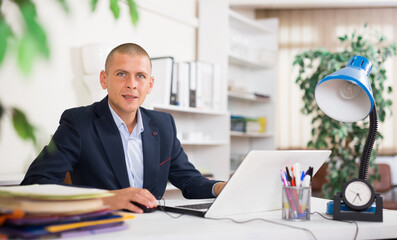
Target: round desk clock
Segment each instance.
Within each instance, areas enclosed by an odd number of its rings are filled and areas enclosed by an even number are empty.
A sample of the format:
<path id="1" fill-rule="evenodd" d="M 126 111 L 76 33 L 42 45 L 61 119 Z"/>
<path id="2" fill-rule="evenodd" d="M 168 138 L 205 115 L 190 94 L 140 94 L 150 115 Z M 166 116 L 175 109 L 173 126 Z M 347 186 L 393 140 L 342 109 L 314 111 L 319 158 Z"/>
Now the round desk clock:
<path id="1" fill-rule="evenodd" d="M 375 193 L 373 188 L 366 180 L 359 178 L 354 178 L 344 185 L 342 192 L 342 198 L 347 207 L 348 207 L 352 210 L 357 211 L 362 211 L 370 208 L 374 201 L 374 197 Z"/>

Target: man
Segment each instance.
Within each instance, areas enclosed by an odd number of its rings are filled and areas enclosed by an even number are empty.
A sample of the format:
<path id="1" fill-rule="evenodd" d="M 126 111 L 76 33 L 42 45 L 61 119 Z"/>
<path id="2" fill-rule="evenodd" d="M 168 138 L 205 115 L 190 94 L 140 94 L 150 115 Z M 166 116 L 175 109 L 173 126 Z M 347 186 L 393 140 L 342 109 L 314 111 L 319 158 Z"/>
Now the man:
<path id="1" fill-rule="evenodd" d="M 207 198 L 217 196 L 222 189 L 225 183 L 209 180 L 201 175 L 188 160 L 176 136 L 176 130 L 174 120 L 170 114 L 145 109 L 140 107 L 153 87 L 154 79 L 151 75 L 151 64 L 150 57 L 144 49 L 135 44 L 127 43 L 117 47 L 110 52 L 105 62 L 105 70 L 100 72 L 100 83 L 103 89 L 107 89 L 108 95 L 101 101 L 88 106 L 66 110 L 61 117 L 60 124 L 49 145 L 45 147 L 29 168 L 24 179 L 21 184 L 48 184 L 52 183 L 61 184 L 65 177 L 65 172 L 70 172 L 71 178 L 74 185 L 85 186 L 112 190 L 116 196 L 105 199 L 105 203 L 112 209 L 127 209 L 141 214 L 143 210 L 131 202 L 135 202 L 152 209 L 157 206 L 157 199 L 161 198 L 164 193 L 168 180 L 180 189 L 186 198 Z"/>

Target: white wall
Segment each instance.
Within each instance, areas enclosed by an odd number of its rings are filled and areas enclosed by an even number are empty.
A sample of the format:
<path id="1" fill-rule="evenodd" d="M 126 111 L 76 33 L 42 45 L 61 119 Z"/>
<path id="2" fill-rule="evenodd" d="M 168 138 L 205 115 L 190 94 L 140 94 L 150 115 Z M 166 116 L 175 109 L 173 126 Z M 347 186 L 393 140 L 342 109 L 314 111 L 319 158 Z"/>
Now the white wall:
<path id="1" fill-rule="evenodd" d="M 40 60 L 35 63 L 32 73 L 27 77 L 22 76 L 17 67 L 15 58 L 8 55 L 0 68 L 0 101 L 5 106 L 16 106 L 25 111 L 29 118 L 38 129 L 40 149 L 35 150 L 31 143 L 20 140 L 13 129 L 8 116 L 2 118 L 0 129 L 0 174 L 24 173 L 43 146 L 47 144 L 51 135 L 56 130 L 60 116 L 65 109 L 88 104 L 101 99 L 91 99 L 90 93 L 82 81 L 83 73 L 81 62 L 81 46 L 91 43 L 110 43 L 116 45 L 126 42 L 135 42 L 145 48 L 152 57 L 159 56 L 174 56 L 177 61 L 191 60 L 196 59 L 197 25 L 195 0 L 142 0 L 138 2 L 140 18 L 137 27 L 133 27 L 130 21 L 127 5 L 120 1 L 121 11 L 119 21 L 114 19 L 109 8 L 109 1 L 99 1 L 96 12 L 91 13 L 89 1 L 69 0 L 71 14 L 66 14 L 55 0 L 35 0 L 40 21 L 46 30 L 51 51 L 50 61 Z M 20 19 L 17 8 L 11 3 L 5 0 L 2 7 L 7 19 L 11 21 L 16 32 Z"/>

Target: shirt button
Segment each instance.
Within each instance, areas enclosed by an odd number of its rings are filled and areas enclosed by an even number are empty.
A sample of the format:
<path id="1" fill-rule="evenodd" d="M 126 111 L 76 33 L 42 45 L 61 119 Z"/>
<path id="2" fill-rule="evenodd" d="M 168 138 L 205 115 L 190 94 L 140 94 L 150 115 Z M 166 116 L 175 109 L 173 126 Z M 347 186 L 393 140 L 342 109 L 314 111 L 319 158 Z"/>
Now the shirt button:
<path id="1" fill-rule="evenodd" d="M 157 136 L 158 132 L 157 131 L 153 131 L 152 134 L 153 136 Z"/>

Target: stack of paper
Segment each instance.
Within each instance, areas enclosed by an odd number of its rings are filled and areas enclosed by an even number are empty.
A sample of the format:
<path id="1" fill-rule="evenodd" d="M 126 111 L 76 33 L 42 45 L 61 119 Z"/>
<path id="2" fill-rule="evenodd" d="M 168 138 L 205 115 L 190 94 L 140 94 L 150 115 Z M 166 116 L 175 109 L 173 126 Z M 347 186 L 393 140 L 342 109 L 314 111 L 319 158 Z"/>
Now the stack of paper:
<path id="1" fill-rule="evenodd" d="M 73 187 L 69 186 L 53 185 L 28 185 L 30 186 L 0 187 L 0 235 L 4 233 L 7 237 L 14 238 L 38 238 L 43 236 L 60 237 L 82 235 L 125 229 L 128 226 L 124 224 L 124 220 L 135 217 L 133 215 L 125 213 L 117 213 L 109 210 L 103 205 L 102 198 L 114 195 L 106 190 Z"/>

